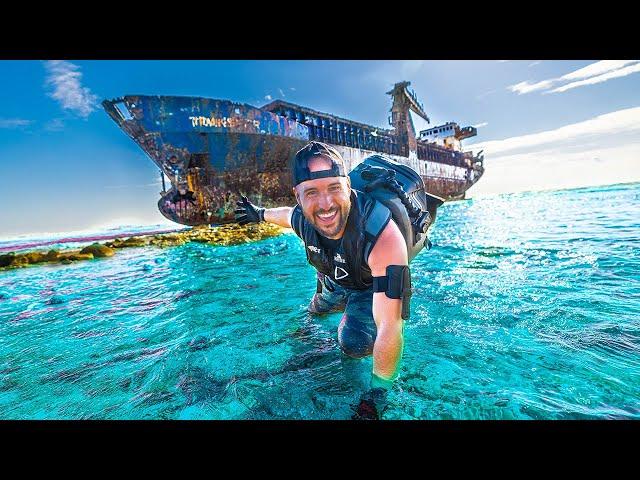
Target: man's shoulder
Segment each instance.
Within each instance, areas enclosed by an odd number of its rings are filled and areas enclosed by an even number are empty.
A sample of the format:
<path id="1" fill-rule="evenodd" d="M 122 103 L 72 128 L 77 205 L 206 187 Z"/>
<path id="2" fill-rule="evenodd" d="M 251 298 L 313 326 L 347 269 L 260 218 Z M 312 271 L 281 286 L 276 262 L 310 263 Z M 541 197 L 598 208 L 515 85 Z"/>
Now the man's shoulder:
<path id="1" fill-rule="evenodd" d="M 393 219 L 390 219 L 379 235 L 367 259 L 367 263 L 372 270 L 379 265 L 400 264 L 408 264 L 408 255 L 406 242 L 399 228 Z"/>

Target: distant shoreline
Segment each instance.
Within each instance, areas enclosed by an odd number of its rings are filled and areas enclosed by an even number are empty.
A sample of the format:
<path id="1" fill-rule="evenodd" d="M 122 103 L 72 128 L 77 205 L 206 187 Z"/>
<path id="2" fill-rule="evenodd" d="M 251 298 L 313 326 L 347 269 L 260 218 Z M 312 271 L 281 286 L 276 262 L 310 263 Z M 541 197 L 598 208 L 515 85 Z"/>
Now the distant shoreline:
<path id="1" fill-rule="evenodd" d="M 116 234 L 102 234 L 86 236 L 63 237 L 59 239 L 40 241 L 18 245 L 0 247 L 0 252 L 20 250 L 31 248 L 63 243 L 95 242 L 101 240 L 109 240 L 117 238 L 142 236 L 169 233 L 183 230 L 180 228 L 175 228 L 171 229 L 158 230 L 138 232 L 120 232 Z"/>

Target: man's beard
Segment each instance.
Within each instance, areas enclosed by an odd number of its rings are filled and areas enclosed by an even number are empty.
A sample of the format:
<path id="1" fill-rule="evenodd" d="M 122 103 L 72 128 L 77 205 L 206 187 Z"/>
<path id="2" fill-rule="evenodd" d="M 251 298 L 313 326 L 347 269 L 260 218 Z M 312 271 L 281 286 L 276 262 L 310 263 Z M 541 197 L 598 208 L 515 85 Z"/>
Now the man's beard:
<path id="1" fill-rule="evenodd" d="M 330 238 L 336 236 L 344 227 L 348 219 L 349 211 L 350 213 L 351 202 L 349 202 L 345 205 L 333 208 L 337 211 L 337 215 L 334 221 L 335 225 L 329 227 L 321 224 L 316 215 L 323 213 L 328 213 L 331 211 L 316 211 L 312 216 L 312 218 L 306 215 L 305 216 L 318 232 L 324 236 Z"/>

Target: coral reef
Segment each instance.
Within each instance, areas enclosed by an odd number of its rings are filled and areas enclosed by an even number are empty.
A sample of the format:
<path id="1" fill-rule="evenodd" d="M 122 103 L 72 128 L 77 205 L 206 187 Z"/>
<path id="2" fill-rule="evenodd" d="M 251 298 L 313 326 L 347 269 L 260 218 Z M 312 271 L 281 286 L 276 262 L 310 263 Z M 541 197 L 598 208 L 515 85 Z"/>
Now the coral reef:
<path id="1" fill-rule="evenodd" d="M 97 243 L 88 246 L 80 250 L 80 254 L 86 254 L 88 253 L 93 255 L 93 257 L 109 257 L 115 255 L 115 250 L 107 246 Z"/>
<path id="2" fill-rule="evenodd" d="M 42 251 L 22 252 L 18 253 L 12 252 L 0 255 L 0 270 L 26 267 L 39 264 L 54 263 L 69 264 L 79 261 L 113 256 L 118 249 L 151 246 L 164 248 L 183 245 L 189 242 L 205 243 L 210 245 L 227 246 L 247 243 L 275 236 L 283 233 L 285 229 L 269 223 L 242 225 L 234 224 L 227 224 L 215 227 L 201 226 L 178 232 L 150 235 L 142 235 L 129 237 L 123 240 L 118 238 L 104 243 L 94 243 L 79 250 L 50 250 L 46 253 Z"/>

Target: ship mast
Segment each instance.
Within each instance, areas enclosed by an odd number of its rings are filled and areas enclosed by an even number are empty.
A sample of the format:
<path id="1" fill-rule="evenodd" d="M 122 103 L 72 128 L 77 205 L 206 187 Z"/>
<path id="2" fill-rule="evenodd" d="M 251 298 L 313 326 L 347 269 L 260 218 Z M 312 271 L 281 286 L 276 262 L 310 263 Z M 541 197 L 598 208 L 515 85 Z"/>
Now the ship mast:
<path id="1" fill-rule="evenodd" d="M 410 111 L 412 111 L 429 123 L 430 121 L 422 106 L 418 101 L 415 93 L 408 91 L 409 81 L 404 81 L 395 84 L 393 89 L 386 93 L 392 96 L 393 100 L 391 111 L 392 114 L 389 123 L 393 126 L 400 150 L 400 155 L 405 156 L 409 156 L 409 152 L 417 152 L 417 147 L 416 132 L 411 118 Z"/>

